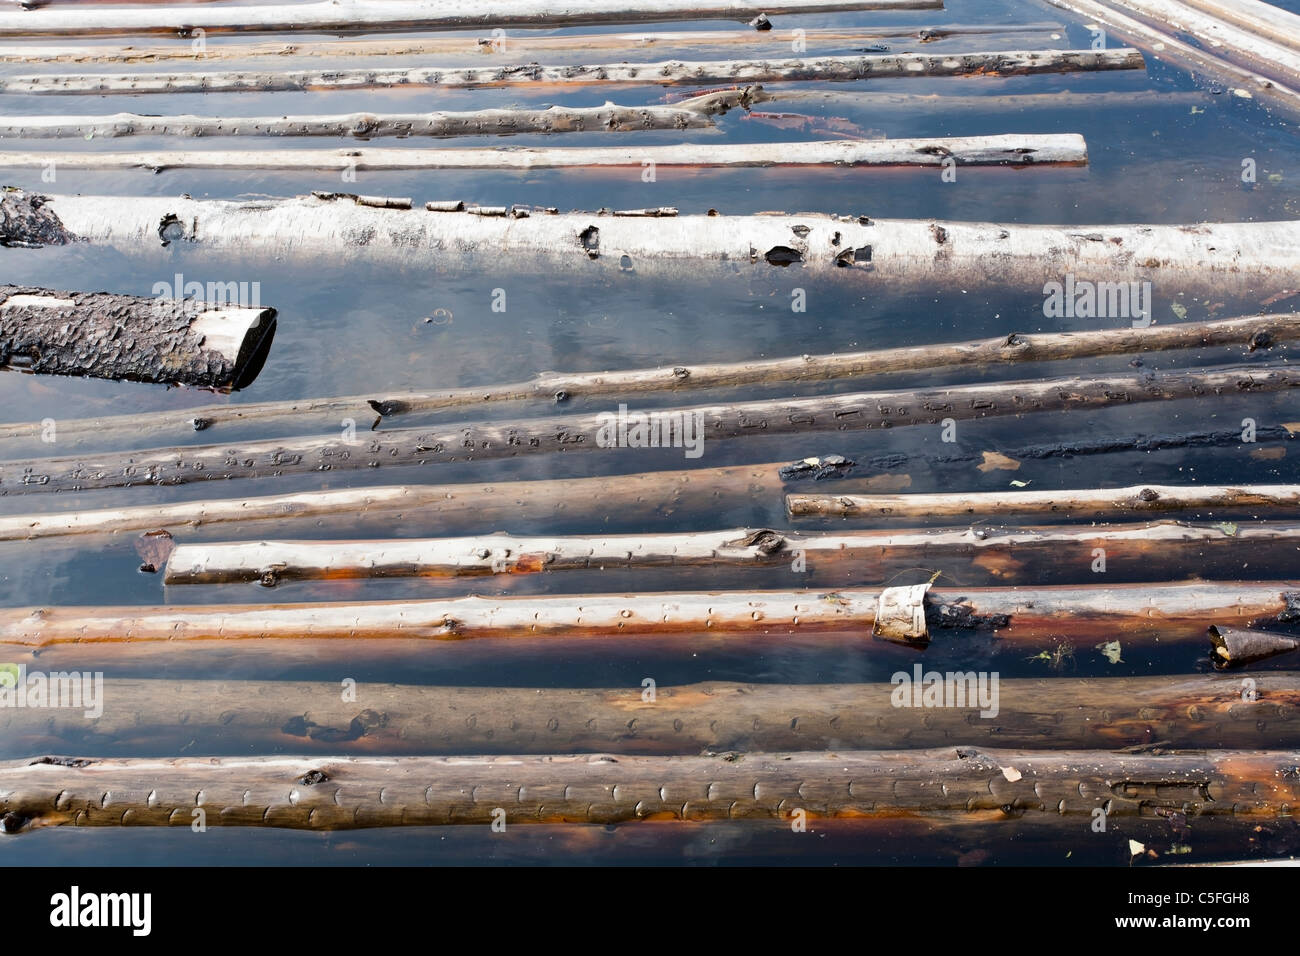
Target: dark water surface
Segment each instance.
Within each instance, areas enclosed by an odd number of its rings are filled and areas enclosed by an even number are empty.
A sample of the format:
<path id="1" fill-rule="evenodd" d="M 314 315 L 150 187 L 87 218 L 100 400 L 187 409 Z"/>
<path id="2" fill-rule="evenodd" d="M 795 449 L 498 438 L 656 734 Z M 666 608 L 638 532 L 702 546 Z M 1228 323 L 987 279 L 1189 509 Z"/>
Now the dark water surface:
<path id="1" fill-rule="evenodd" d="M 550 275 L 529 274 L 507 259 L 479 272 L 415 258 L 403 267 L 221 257 L 198 246 L 145 263 L 106 249 L 5 249 L 3 282 L 149 295 L 160 280 L 258 282 L 261 303 L 279 309 L 279 327 L 265 370 L 251 387 L 230 396 L 129 384 L 0 374 L 0 421 L 15 422 L 391 390 L 490 385 L 529 378 L 540 371 L 605 370 L 917 345 L 1025 332 L 1093 329 L 1108 320 L 1045 318 L 1038 292 L 988 295 L 946 288 L 925 296 L 892 294 L 803 277 L 797 266 L 667 284 L 649 277 L 584 274 L 583 261 Z M 606 171 L 359 173 L 353 185 L 333 173 L 58 170 L 52 185 L 36 170 L 8 170 L 4 183 L 54 193 L 256 198 L 338 189 L 386 196 L 583 209 L 676 206 L 682 214 L 814 211 L 893 218 L 1080 224 L 1294 219 L 1300 215 L 1300 140 L 1291 121 L 1204 80 L 1150 60 L 1146 72 L 1031 77 L 872 81 L 870 91 L 960 95 L 961 104 L 881 109 L 850 98 L 765 104 L 767 111 L 805 114 L 804 129 L 732 113 L 690 139 L 713 142 L 793 142 L 845 132 L 889 137 L 1078 132 L 1087 138 L 1087 169 L 960 169 L 956 183 L 941 182 L 939 170 L 660 169 L 651 184 L 635 168 Z M 941 443 L 937 427 L 760 438 L 707 444 L 702 460 L 684 462 L 680 450 L 563 456 L 156 488 L 0 498 L 0 513 L 83 509 L 379 484 L 565 477 L 780 461 L 835 453 L 864 462 L 897 454 L 913 492 L 1000 490 L 1013 479 L 1041 489 L 1158 483 L 1295 482 L 1299 450 L 1280 444 L 1277 458 L 1248 445 L 1027 460 L 1015 474 L 935 461 L 936 456 L 1114 437 L 1234 430 L 1250 417 L 1262 428 L 1300 420 L 1295 396 L 1251 395 L 959 424 L 957 445 Z M 728 826 L 687 836 L 597 831 L 580 850 L 549 828 L 411 830 L 318 835 L 265 831 L 55 831 L 5 842 L 8 862 L 224 863 L 629 862 L 809 862 L 929 862 L 936 849 L 815 834 L 800 845 L 785 826 Z M 772 682 L 887 682 L 900 661 L 870 644 L 701 639 L 665 645 L 654 641 L 523 642 L 506 650 L 488 641 L 439 646 L 399 667 L 358 656 L 346 668 L 308 661 L 272 667 L 255 659 L 214 667 L 177 655 L 160 668 L 121 668 L 115 676 L 249 677 L 526 687 L 639 687 L 647 675 L 663 686 L 709 680 Z M 7 114 L 140 112 L 245 115 L 481 108 L 486 106 L 657 102 L 668 92 L 655 86 L 538 91 L 513 89 L 122 97 L 5 97 Z M 163 589 L 160 575 L 140 574 L 132 536 L 0 545 L 0 606 L 247 603 L 269 600 L 257 584 Z M 459 593 L 509 594 L 798 586 L 787 570 L 697 571 L 688 574 L 605 571 L 443 585 L 415 580 L 285 585 L 273 593 L 276 601 L 396 599 Z M 1048 21 L 1065 26 L 1054 41 L 1038 35 L 1023 45 L 1087 48 L 1092 38 L 1085 25 L 1043 2 L 950 0 L 945 11 L 777 18 L 777 28 Z M 710 530 L 743 526 L 791 527 L 779 497 L 716 513 L 711 524 L 670 514 L 650 525 L 592 501 L 553 521 L 524 520 L 478 530 L 521 534 Z M 1207 668 L 1201 647 L 1134 650 L 1115 664 L 1090 647 L 1077 650 L 1070 672 L 1082 676 L 1182 674 Z M 276 141 L 131 139 L 3 144 L 6 150 L 241 149 L 339 146 L 326 138 Z M 1128 862 L 1082 835 L 1075 847 L 1047 841 L 988 846 L 976 862 Z M 896 375 L 828 388 L 738 389 L 720 393 L 736 399 L 995 379 L 998 370 Z M 1210 302 L 1156 287 L 1156 322 L 1251 313 L 1260 302 Z M 589 134 L 503 138 L 497 146 L 679 143 L 682 133 Z M 1133 370 L 1126 357 L 1017 367 L 1014 378 Z M 1146 369 L 1259 361 L 1230 349 L 1145 356 Z M 1064 92 L 1111 93 L 1104 106 L 1006 106 L 1001 95 Z M 987 650 L 973 643 L 944 645 L 919 657 L 928 667 L 980 669 Z M 366 518 L 354 523 L 355 537 L 437 536 L 439 527 Z M 257 526 L 259 537 L 330 538 L 338 534 L 299 523 Z M 1002 678 L 1048 676 L 1046 662 L 1007 656 L 997 662 Z M 236 525 L 176 533 L 180 541 L 240 539 Z M 611 402 L 576 400 L 544 414 L 606 411 Z M 285 433 L 262 426 L 222 431 L 223 442 Z M 376 146 L 488 145 L 466 141 L 375 141 Z M 31 756 L 22 742 L 0 740 L 0 759 Z M 594 53 L 596 60 L 655 59 L 655 52 Z M 16 445 L 0 458 L 73 451 Z M 883 40 L 896 53 L 922 47 L 902 37 Z M 795 288 L 806 289 L 807 312 L 789 309 Z M 711 29 L 729 24 L 668 24 L 643 29 Z M 978 50 L 978 36 L 932 48 Z M 507 290 L 507 311 L 491 311 L 495 289 Z M 1256 183 L 1240 181 L 1246 158 L 1256 161 Z M 170 444 L 143 430 L 131 446 Z M 114 754 L 168 756 L 133 744 Z M 1284 566 L 1267 570 L 1275 578 L 1300 578 Z M 846 95 L 864 84 L 823 85 Z M 1163 103 L 1150 93 L 1192 94 Z M 33 71 L 8 63 L 4 74 Z"/>

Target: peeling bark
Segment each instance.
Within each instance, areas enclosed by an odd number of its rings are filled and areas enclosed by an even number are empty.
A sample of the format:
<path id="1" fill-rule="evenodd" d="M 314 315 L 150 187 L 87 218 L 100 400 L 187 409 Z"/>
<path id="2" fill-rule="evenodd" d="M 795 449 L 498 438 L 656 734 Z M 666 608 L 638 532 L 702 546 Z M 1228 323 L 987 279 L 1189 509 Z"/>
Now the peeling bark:
<path id="1" fill-rule="evenodd" d="M 226 389 L 246 385 L 256 374 L 274 331 L 275 309 L 101 293 L 62 292 L 9 285 L 0 287 L 0 366 L 38 373 Z"/>

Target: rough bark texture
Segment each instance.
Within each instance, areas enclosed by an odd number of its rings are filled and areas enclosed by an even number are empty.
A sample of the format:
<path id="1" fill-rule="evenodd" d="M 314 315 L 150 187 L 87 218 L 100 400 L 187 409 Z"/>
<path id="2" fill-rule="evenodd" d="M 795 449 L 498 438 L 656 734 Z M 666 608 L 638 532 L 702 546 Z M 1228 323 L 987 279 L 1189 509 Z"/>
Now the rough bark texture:
<path id="1" fill-rule="evenodd" d="M 805 81 L 858 81 L 879 78 L 1028 75 L 1144 68 L 1142 54 L 1133 48 L 1108 50 L 1046 50 L 945 54 L 913 53 L 855 56 L 796 57 L 774 60 L 673 61 L 579 65 L 510 64 L 468 67 L 399 67 L 332 70 L 240 71 L 130 74 L 32 74 L 0 78 L 0 92 L 12 94 L 79 94 L 83 95 L 368 89 L 400 87 L 469 88 L 502 86 L 643 85 L 709 84 Z"/>
<path id="2" fill-rule="evenodd" d="M 612 412 L 532 419 L 514 423 L 451 424 L 374 432 L 354 444 L 330 437 L 309 437 L 248 442 L 238 446 L 205 445 L 0 462 L 0 494 L 62 491 L 150 484 L 172 484 L 413 464 L 418 465 L 512 457 L 537 453 L 591 451 L 619 455 L 628 447 L 600 447 L 602 435 L 609 441 Z M 701 421 L 704 442 L 752 435 L 876 429 L 1048 411 L 1112 407 L 1142 402 L 1288 391 L 1300 385 L 1300 372 L 1283 366 L 1114 376 L 1088 379 L 1073 378 L 960 386 L 936 390 L 880 392 L 657 410 L 656 415 L 679 416 L 665 421 Z"/>
<path id="3" fill-rule="evenodd" d="M 59 292 L 37 288 L 0 285 L 0 367 L 17 367 L 34 373 L 67 375 L 224 389 L 243 383 L 274 327 L 275 310 L 105 293 Z M 218 328 L 231 330 L 229 335 L 217 335 Z"/>
<path id="4" fill-rule="evenodd" d="M 1159 512 L 1198 510 L 1238 512 L 1249 509 L 1262 509 L 1271 513 L 1300 509 L 1300 485 L 1174 486 L 1152 484 L 1110 489 L 917 494 L 790 494 L 786 499 L 788 513 L 793 516 L 825 516 L 891 518 L 914 518 L 964 516 L 1007 516 L 1049 514 L 1072 518 L 1118 519 Z"/>
<path id="5" fill-rule="evenodd" d="M 610 104 L 598 107 L 575 107 L 553 106 L 543 109 L 490 109 L 462 112 L 441 111 L 424 114 L 353 114 L 241 117 L 184 115 L 158 116 L 124 113 L 101 116 L 60 116 L 0 117 L 0 137 L 23 139 L 50 138 L 111 138 L 132 136 L 224 137 L 235 136 L 329 136 L 368 139 L 380 137 L 497 135 L 594 131 L 673 130 L 708 127 L 713 124 L 705 112 L 679 106 L 622 107 Z"/>
<path id="6" fill-rule="evenodd" d="M 404 391 L 310 399 L 203 406 L 182 411 L 59 421 L 62 442 L 84 435 L 119 436 L 124 442 L 147 428 L 153 434 L 190 430 L 197 419 L 205 429 L 268 420 L 293 421 L 332 426 L 346 416 L 361 422 L 377 414 L 387 421 L 409 413 L 523 400 L 542 402 L 739 386 L 833 381 L 894 372 L 1004 365 L 1185 348 L 1240 347 L 1253 353 L 1300 339 L 1300 313 L 1187 322 L 1139 329 L 1126 328 L 1038 334 L 1013 333 L 991 339 L 861 352 L 850 352 L 728 363 L 683 364 L 658 368 L 577 373 L 542 372 L 526 382 L 430 391 Z M 0 439 L 38 436 L 42 427 L 37 423 L 0 424 Z"/>
<path id="7" fill-rule="evenodd" d="M 761 12 L 769 15 L 825 12 L 942 9 L 942 0 L 783 0 L 773 4 L 744 0 L 567 0 L 561 6 L 544 0 L 495 0 L 485 8 L 459 7 L 437 0 L 314 0 L 316 2 L 218 6 L 198 8 L 178 6 L 137 9 L 106 7 L 83 9 L 56 8 L 0 13 L 0 36 L 33 36 L 126 35 L 164 33 L 187 36 L 198 28 L 208 32 L 367 32 L 480 28 L 484 27 L 713 19 L 749 20 Z"/>
<path id="8" fill-rule="evenodd" d="M 588 213 L 534 214 L 520 219 L 414 209 L 375 208 L 339 194 L 282 200 L 233 202 L 182 198 L 54 196 L 41 198 L 71 236 L 130 252 L 159 253 L 159 222 L 175 222 L 177 239 L 258 259 L 272 253 L 297 260 L 385 262 L 410 269 L 462 270 L 507 257 L 521 272 L 569 268 L 577 278 L 637 273 L 699 276 L 710 269 L 740 275 L 798 266 L 797 272 L 900 290 L 957 286 L 964 289 L 1013 288 L 1045 295 L 1045 285 L 1073 275 L 1097 283 L 1151 282 L 1168 293 L 1260 300 L 1293 287 L 1300 264 L 1300 221 L 1167 225 L 1054 226 L 902 220 L 822 215 L 686 216 L 650 220 Z M 0 203 L 30 204 L 34 197 L 11 192 Z M 1139 317 L 1128 313 L 1115 302 L 1120 321 Z"/>
<path id="9" fill-rule="evenodd" d="M 1008 135 L 882 140 L 844 140 L 786 143 L 717 143 L 638 147 L 522 147 L 509 150 L 482 147 L 460 148 L 380 148 L 231 151 L 221 150 L 130 152 L 0 152 L 0 164 L 16 168 L 39 167 L 53 162 L 58 169 L 105 169 L 142 168 L 156 172 L 171 169 L 354 169 L 360 171 L 412 169 L 509 169 L 642 168 L 646 162 L 659 167 L 817 167 L 940 166 L 949 158 L 959 166 L 993 166 L 1020 167 L 1087 164 L 1085 140 L 1076 134 L 1052 135 Z"/>
<path id="10" fill-rule="evenodd" d="M 882 584 L 913 567 L 941 574 L 941 583 L 1051 583 L 1094 579 L 1098 548 L 1104 550 L 1106 572 L 1129 578 L 1168 580 L 1196 575 L 1227 579 L 1250 568 L 1258 574 L 1287 573 L 1300 550 L 1300 524 L 1275 522 L 1191 526 L 1169 521 L 1152 524 L 1109 528 L 1078 526 L 871 531 L 802 534 L 759 529 L 739 529 L 702 533 L 551 537 L 518 537 L 502 534 L 463 538 L 361 541 L 270 541 L 179 545 L 169 557 L 164 580 L 167 585 L 260 582 L 267 587 L 294 580 L 334 580 L 427 576 L 515 575 L 570 570 L 770 568 L 784 572 L 796 564 L 809 584 Z"/>
<path id="11" fill-rule="evenodd" d="M 1300 797 L 1300 751 L 1286 750 L 1123 755 L 1096 751 L 987 750 L 964 746 L 901 752 L 860 751 L 665 757 L 609 755 L 474 757 L 275 757 L 130 759 L 44 757 L 0 764 L 0 803 L 4 832 L 13 834 L 49 826 L 192 826 L 197 807 L 205 811 L 207 826 L 264 826 L 322 830 L 404 825 L 572 822 L 605 824 L 649 820 L 789 819 L 797 809 L 812 817 L 940 814 L 956 822 L 981 820 L 994 835 L 1017 830 L 1022 815 L 1052 822 L 1059 833 L 1084 833 L 1098 807 L 1115 820 L 1154 815 L 1175 815 L 1185 830 L 1203 818 L 1237 822 L 1243 847 L 1252 828 L 1290 822 L 1290 809 Z"/>
<path id="12" fill-rule="evenodd" d="M 342 702 L 338 684 L 273 680 L 164 680 L 111 677 L 104 684 L 103 715 L 88 721 L 77 708 L 0 708 L 0 732 L 10 748 L 74 747 L 101 754 L 107 748 L 146 748 L 154 753 L 185 749 L 220 755 L 254 752 L 407 754 L 602 752 L 657 754 L 744 751 L 891 749 L 970 743 L 1034 749 L 1087 748 L 1300 747 L 1300 673 L 1260 672 L 1251 674 L 1091 679 L 1060 678 L 1000 680 L 998 713 L 983 718 L 974 692 L 956 707 L 894 707 L 898 683 L 785 685 L 714 682 L 657 688 L 651 701 L 640 686 L 594 689 L 424 686 L 360 683 L 355 702 Z M 899 672 L 913 678 L 913 668 L 901 664 Z M 1248 675 L 1255 694 L 1244 693 Z"/>

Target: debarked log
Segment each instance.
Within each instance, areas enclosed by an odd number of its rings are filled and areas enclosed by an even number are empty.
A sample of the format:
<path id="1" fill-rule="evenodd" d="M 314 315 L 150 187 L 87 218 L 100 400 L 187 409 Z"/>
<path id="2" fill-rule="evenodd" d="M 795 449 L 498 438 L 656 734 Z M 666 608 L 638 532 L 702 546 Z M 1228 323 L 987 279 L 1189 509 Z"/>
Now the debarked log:
<path id="1" fill-rule="evenodd" d="M 786 143 L 714 143 L 640 147 L 523 147 L 507 150 L 482 147 L 454 148 L 374 148 L 259 150 L 187 150 L 132 152 L 2 152 L 0 162 L 2 166 L 92 170 L 141 168 L 156 172 L 169 169 L 416 170 L 476 169 L 513 170 L 594 168 L 643 168 L 648 162 L 658 168 L 832 167 L 937 166 L 949 161 L 959 166 L 1076 166 L 1087 164 L 1086 143 L 1078 134 L 1015 135 L 879 140 L 842 140 Z"/>
<path id="2" fill-rule="evenodd" d="M 925 672 L 917 682 L 913 668 L 903 668 L 890 684 L 750 684 L 717 682 L 661 687 L 648 700 L 641 686 L 616 688 L 453 687 L 360 683 L 355 702 L 342 700 L 337 684 L 278 680 L 169 680 L 106 677 L 99 700 L 80 702 L 100 712 L 87 719 L 86 706 L 0 707 L 0 732 L 8 748 L 141 748 L 152 754 L 187 749 L 219 755 L 255 752 L 412 754 L 601 752 L 657 754 L 741 751 L 892 749 L 970 743 L 1033 749 L 1086 748 L 1300 747 L 1300 674 L 1291 672 L 1153 677 L 1007 679 L 985 684 L 983 701 L 975 672 Z M 937 687 L 941 705 L 915 707 L 917 687 Z M 20 674 L 14 686 L 25 689 L 29 678 Z"/>
<path id="3" fill-rule="evenodd" d="M 274 333 L 276 310 L 160 297 L 149 298 L 109 293 L 65 292 L 9 285 L 0 287 L 0 368 L 15 368 L 29 372 L 226 389 L 249 384 L 260 369 Z"/>
<path id="4" fill-rule="evenodd" d="M 707 441 L 762 435 L 877 429 L 1040 412 L 1105 408 L 1155 401 L 1272 393 L 1300 387 L 1300 371 L 1286 367 L 1232 368 L 1214 370 L 1056 379 L 957 386 L 944 389 L 862 393 L 657 410 L 652 414 L 625 410 L 521 420 L 515 423 L 449 424 L 375 431 L 353 442 L 336 435 L 251 441 L 237 445 L 201 445 L 134 451 L 118 451 L 0 463 L 0 494 L 61 491 L 253 477 L 506 458 L 550 452 L 599 451 L 616 454 L 643 447 L 690 454 L 701 453 Z M 650 429 L 655 428 L 656 444 L 651 445 Z"/>
<path id="5" fill-rule="evenodd" d="M 608 824 L 650 820 L 790 819 L 800 810 L 810 818 L 942 815 L 954 824 L 980 819 L 994 835 L 1019 828 L 1022 816 L 1051 821 L 1062 834 L 1086 834 L 1098 808 L 1110 822 L 1165 814 L 1190 835 L 1200 819 L 1237 822 L 1243 846 L 1253 828 L 1290 820 L 1291 808 L 1300 797 L 1300 751 L 1218 750 L 1151 755 L 1080 751 L 989 750 L 963 746 L 912 751 L 862 751 L 682 756 L 589 755 L 417 757 L 265 757 L 107 758 L 46 756 L 0 763 L 0 830 L 11 835 L 50 826 L 191 826 L 201 810 L 207 826 L 254 826 L 325 830 L 386 826 L 563 822 Z"/>
<path id="6" fill-rule="evenodd" d="M 13 661 L 54 649 L 121 654 L 127 660 L 135 650 L 188 655 L 232 644 L 243 653 L 274 652 L 280 642 L 315 642 L 318 657 L 381 654 L 386 641 L 442 642 L 481 638 L 601 638 L 617 640 L 677 635 L 714 639 L 726 635 L 787 639 L 802 635 L 839 635 L 870 641 L 882 592 L 876 589 L 787 590 L 457 598 L 399 601 L 288 604 L 17 608 L 0 610 L 0 643 Z M 1185 584 L 1143 584 L 1110 586 L 932 589 L 923 597 L 924 620 L 929 640 L 983 640 L 990 653 L 1064 644 L 1090 650 L 1097 641 L 1125 637 L 1137 643 L 1203 643 L 1209 623 L 1242 628 L 1300 621 L 1300 584 L 1198 582 Z M 894 646 L 883 638 L 873 644 L 883 649 Z"/>
<path id="7" fill-rule="evenodd" d="M 609 103 L 599 107 L 569 107 L 556 105 L 539 109 L 498 108 L 459 112 L 399 113 L 232 117 L 185 115 L 162 116 L 127 113 L 91 116 L 58 116 L 0 117 L 0 138 L 34 139 L 71 137 L 81 139 L 139 136 L 219 137 L 236 136 L 321 136 L 362 138 L 423 136 L 440 137 L 596 131 L 678 130 L 713 126 L 708 113 L 688 105 L 624 107 Z"/>
<path id="8" fill-rule="evenodd" d="M 805 573 L 818 583 L 877 584 L 911 568 L 924 568 L 944 583 L 1051 582 L 1094 578 L 1099 548 L 1104 553 L 1106 573 L 1139 578 L 1227 577 L 1246 568 L 1288 571 L 1300 550 L 1300 524 L 1279 522 L 1197 525 L 1167 521 L 1141 525 L 941 529 L 909 531 L 864 531 L 801 534 L 763 529 L 736 529 L 712 532 L 552 537 L 518 537 L 502 534 L 461 538 L 358 541 L 267 541 L 179 545 L 168 557 L 164 581 L 167 585 L 257 582 L 268 588 L 287 581 L 523 574 L 577 570 L 694 569 L 765 568 Z"/>
<path id="9" fill-rule="evenodd" d="M 883 78 L 1034 75 L 1144 68 L 1142 53 L 1134 49 L 1102 50 L 1035 50 L 952 53 L 912 53 L 759 59 L 570 65 L 517 64 L 461 67 L 408 67 L 271 71 L 240 70 L 173 73 L 31 74 L 0 78 L 0 94 L 158 94 L 396 88 L 470 88 L 512 86 L 731 84 L 801 81 L 855 81 Z"/>
<path id="10" fill-rule="evenodd" d="M 935 290 L 958 282 L 960 288 L 1013 288 L 1061 297 L 1068 276 L 1096 283 L 1107 313 L 1150 325 L 1130 283 L 1151 282 L 1171 293 L 1262 299 L 1293 287 L 1300 267 L 1300 221 L 1184 225 L 1055 226 L 912 220 L 873 220 L 868 217 L 776 214 L 747 216 L 697 215 L 650 219 L 579 212 L 496 217 L 421 208 L 380 208 L 340 193 L 266 201 L 196 200 L 184 197 L 46 196 L 10 189 L 0 199 L 5 222 L 0 241 L 41 244 L 80 241 L 158 255 L 171 240 L 256 257 L 274 254 L 301 261 L 363 259 L 413 267 L 451 269 L 508 256 L 516 268 L 570 268 L 574 275 L 650 272 L 698 277 L 705 264 L 727 271 L 789 269 L 856 279 L 886 288 Z M 59 225 L 46 239 L 26 228 L 38 206 L 40 221 Z"/>
<path id="11" fill-rule="evenodd" d="M 333 424 L 349 416 L 360 422 L 375 414 L 387 420 L 405 414 L 512 401 L 565 402 L 570 400 L 753 385 L 779 385 L 842 380 L 897 372 L 1015 364 L 1178 349 L 1236 347 L 1253 353 L 1300 339 L 1300 313 L 1186 322 L 1159 326 L 1033 334 L 1014 333 L 990 339 L 859 352 L 849 352 L 722 363 L 683 364 L 658 368 L 569 373 L 544 372 L 525 382 L 429 391 L 401 391 L 310 399 L 203 406 L 179 411 L 59 421 L 60 442 L 80 437 L 133 436 L 147 430 L 152 434 L 272 420 Z M 40 422 L 0 424 L 0 439 L 37 437 L 42 433 Z"/>
<path id="12" fill-rule="evenodd" d="M 1271 513 L 1300 509 L 1300 484 L 1220 485 L 1161 485 L 1151 484 L 1109 489 L 1032 490 L 988 492 L 951 492 L 928 494 L 791 494 L 786 497 L 788 514 L 796 517 L 819 516 L 889 518 L 916 518 L 965 516 L 1000 517 L 1049 514 L 1078 519 L 1122 519 L 1169 511 L 1243 512 L 1259 509 Z"/>
<path id="13" fill-rule="evenodd" d="M 189 37 L 196 29 L 208 32 L 290 32 L 315 33 L 466 29 L 494 27 L 712 19 L 749 20 L 762 12 L 769 15 L 829 12 L 942 9 L 942 0 L 781 0 L 771 3 L 748 0 L 569 0 L 560 7 L 543 0 L 495 0 L 482 7 L 461 7 L 438 0 L 317 0 L 305 3 L 277 3 L 246 5 L 179 6 L 60 8 L 0 13 L 0 36 L 32 36 L 129 35 L 163 33 Z"/>

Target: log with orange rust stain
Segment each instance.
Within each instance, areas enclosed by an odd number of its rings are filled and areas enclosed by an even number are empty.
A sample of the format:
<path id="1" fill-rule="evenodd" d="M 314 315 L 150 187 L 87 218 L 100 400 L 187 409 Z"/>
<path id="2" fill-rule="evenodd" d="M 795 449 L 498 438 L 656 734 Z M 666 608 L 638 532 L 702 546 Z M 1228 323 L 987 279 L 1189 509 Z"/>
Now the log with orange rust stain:
<path id="1" fill-rule="evenodd" d="M 246 826 L 320 830 L 461 824 L 624 823 L 646 820 L 792 820 L 798 810 L 807 819 L 931 818 L 950 823 L 983 822 L 992 836 L 1014 834 L 1023 816 L 1086 840 L 1095 809 L 1104 810 L 1108 824 L 1163 815 L 1174 829 L 1193 830 L 1201 819 L 1235 826 L 1240 849 L 1263 827 L 1297 827 L 1289 809 L 1300 799 L 1300 750 L 1206 751 L 1157 754 L 1117 754 L 1094 750 L 1036 751 L 946 747 L 931 750 L 814 752 L 677 756 L 584 755 L 417 757 L 215 757 L 119 759 L 44 757 L 0 763 L 0 830 L 12 834 L 53 826 L 192 826 L 195 809 L 204 811 L 207 826 Z"/>

